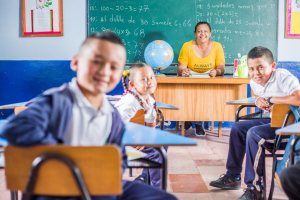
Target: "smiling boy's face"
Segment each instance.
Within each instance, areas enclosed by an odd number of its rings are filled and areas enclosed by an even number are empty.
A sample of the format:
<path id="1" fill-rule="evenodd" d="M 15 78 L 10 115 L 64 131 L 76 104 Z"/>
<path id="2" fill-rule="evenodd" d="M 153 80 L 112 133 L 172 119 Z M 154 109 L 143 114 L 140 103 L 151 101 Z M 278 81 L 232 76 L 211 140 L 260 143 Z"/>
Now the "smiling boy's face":
<path id="1" fill-rule="evenodd" d="M 272 72 L 274 71 L 276 67 L 276 63 L 274 61 L 271 65 L 268 61 L 265 57 L 266 56 L 259 57 L 261 58 L 248 59 L 248 66 L 250 77 L 253 81 L 264 86 L 266 86 L 265 85 L 271 76 Z"/>
<path id="2" fill-rule="evenodd" d="M 109 41 L 97 39 L 94 38 L 89 41 L 81 48 L 80 53 L 73 58 L 71 65 L 72 70 L 77 71 L 77 82 L 80 88 L 85 95 L 89 95 L 96 96 L 105 93 L 109 92 L 114 89 L 119 82 L 121 78 L 126 59 L 126 52 L 124 47 L 119 44 L 116 44 Z"/>

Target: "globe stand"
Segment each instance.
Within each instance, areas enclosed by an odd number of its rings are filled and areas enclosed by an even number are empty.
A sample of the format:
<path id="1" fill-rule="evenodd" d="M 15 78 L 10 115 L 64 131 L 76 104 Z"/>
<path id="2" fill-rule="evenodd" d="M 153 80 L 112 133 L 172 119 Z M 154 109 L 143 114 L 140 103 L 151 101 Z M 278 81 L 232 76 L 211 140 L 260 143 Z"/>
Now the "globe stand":
<path id="1" fill-rule="evenodd" d="M 165 75 L 160 73 L 160 68 L 156 69 L 155 70 L 155 77 L 165 77 Z"/>

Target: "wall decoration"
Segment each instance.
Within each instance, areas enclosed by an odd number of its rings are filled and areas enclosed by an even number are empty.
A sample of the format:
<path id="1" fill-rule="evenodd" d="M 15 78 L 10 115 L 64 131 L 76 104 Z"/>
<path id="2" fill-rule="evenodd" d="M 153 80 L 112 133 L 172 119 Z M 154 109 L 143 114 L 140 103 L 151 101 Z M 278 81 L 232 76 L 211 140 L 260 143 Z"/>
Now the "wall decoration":
<path id="1" fill-rule="evenodd" d="M 286 21 L 285 34 L 285 38 L 300 38 L 300 0 L 286 0 Z"/>
<path id="2" fill-rule="evenodd" d="M 21 0 L 21 13 L 22 33 L 22 37 L 36 37 L 63 36 L 63 0 Z"/>

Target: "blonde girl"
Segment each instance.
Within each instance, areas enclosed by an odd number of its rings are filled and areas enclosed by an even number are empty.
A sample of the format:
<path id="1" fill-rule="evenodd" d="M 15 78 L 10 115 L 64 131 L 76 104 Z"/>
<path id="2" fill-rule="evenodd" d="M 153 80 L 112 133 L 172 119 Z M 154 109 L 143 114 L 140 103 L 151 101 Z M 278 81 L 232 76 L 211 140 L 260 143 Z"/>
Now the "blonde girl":
<path id="1" fill-rule="evenodd" d="M 151 67 L 144 63 L 138 63 L 131 66 L 128 71 L 124 71 L 122 80 L 125 92 L 125 94 L 115 105 L 119 112 L 123 120 L 127 122 L 132 118 L 133 118 L 138 110 L 143 109 L 145 113 L 145 121 L 147 126 L 154 127 L 161 122 L 161 118 L 157 111 L 156 102 L 153 94 L 156 88 L 157 84 L 153 71 Z M 146 159 L 160 163 L 163 161 L 158 151 L 154 148 L 150 147 L 146 148 L 143 146 L 139 146 L 135 148 L 147 154 Z M 160 189 L 161 179 L 160 169 L 149 169 L 149 172 L 151 185 Z M 148 183 L 148 175 L 146 170 L 144 169 L 142 174 L 135 179 L 135 181 L 139 181 L 144 183 Z"/>

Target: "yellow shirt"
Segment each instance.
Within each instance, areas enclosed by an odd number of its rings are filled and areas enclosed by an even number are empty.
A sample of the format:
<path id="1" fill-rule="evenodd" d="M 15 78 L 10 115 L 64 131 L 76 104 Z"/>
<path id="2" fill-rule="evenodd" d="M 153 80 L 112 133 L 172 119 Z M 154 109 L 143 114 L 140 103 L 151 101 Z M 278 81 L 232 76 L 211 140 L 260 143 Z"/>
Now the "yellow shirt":
<path id="1" fill-rule="evenodd" d="M 191 70 L 195 72 L 202 73 L 206 72 L 210 69 L 215 69 L 218 64 L 225 63 L 224 51 L 220 43 L 216 42 L 215 41 L 212 49 L 208 56 L 201 58 L 195 55 L 192 45 L 192 41 L 189 41 L 184 44 L 180 52 L 179 59 L 178 57 L 178 62 L 185 65 Z"/>

